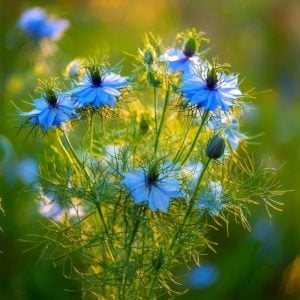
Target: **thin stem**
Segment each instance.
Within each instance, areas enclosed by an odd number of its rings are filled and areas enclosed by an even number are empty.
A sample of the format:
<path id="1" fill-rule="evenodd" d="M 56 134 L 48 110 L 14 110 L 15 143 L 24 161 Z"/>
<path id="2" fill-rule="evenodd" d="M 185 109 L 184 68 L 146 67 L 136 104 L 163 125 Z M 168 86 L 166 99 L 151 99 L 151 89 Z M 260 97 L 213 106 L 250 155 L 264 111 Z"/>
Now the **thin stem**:
<path id="1" fill-rule="evenodd" d="M 93 118 L 93 114 L 91 115 L 90 124 L 90 142 L 89 149 L 91 156 L 93 153 L 93 141 L 94 131 Z"/>
<path id="2" fill-rule="evenodd" d="M 178 162 L 183 151 L 185 142 L 189 132 L 192 126 L 193 122 L 193 121 L 192 119 L 188 127 L 184 137 L 181 144 L 173 161 L 174 161 L 174 163 Z"/>
<path id="3" fill-rule="evenodd" d="M 108 228 L 105 221 L 104 216 L 99 203 L 97 202 L 95 203 L 97 208 L 98 214 L 102 222 L 106 236 L 109 238 L 109 233 Z M 107 250 L 112 261 L 115 261 L 114 256 L 111 250 L 110 249 L 109 245 L 110 244 L 105 238 L 104 242 Z"/>
<path id="4" fill-rule="evenodd" d="M 181 225 L 176 232 L 173 239 L 171 243 L 170 249 L 174 249 L 173 248 L 177 240 L 181 234 L 184 227 L 187 221 L 194 206 L 195 202 L 201 182 L 206 171 L 211 160 L 211 158 L 209 158 L 204 166 L 202 171 L 197 181 L 197 183 L 193 194 L 190 200 L 190 202 L 187 210 L 182 223 Z M 177 252 L 176 250 L 175 253 Z"/>
<path id="5" fill-rule="evenodd" d="M 165 98 L 162 114 L 162 115 L 159 126 L 156 136 L 155 144 L 154 149 L 154 153 L 156 156 L 159 140 L 162 128 L 164 121 L 167 108 L 168 102 L 169 102 L 170 92 L 170 85 L 168 84 L 166 93 Z"/>
<path id="6" fill-rule="evenodd" d="M 156 87 L 153 87 L 153 91 L 154 103 L 154 110 L 155 126 L 155 133 L 157 136 L 157 91 Z"/>
<path id="7" fill-rule="evenodd" d="M 156 271 L 151 281 L 149 292 L 149 293 L 147 297 L 148 300 L 151 300 L 152 298 L 152 294 L 153 296 L 155 286 L 158 278 L 159 276 L 159 270 L 156 270 Z"/>
<path id="8" fill-rule="evenodd" d="M 139 218 L 135 221 L 134 225 L 127 248 L 127 253 L 125 265 L 123 275 L 123 283 L 122 281 L 123 288 L 122 295 L 125 300 L 125 294 L 127 282 L 127 274 L 128 264 L 129 264 L 132 251 L 132 245 L 135 239 L 135 237 L 138 231 L 138 229 L 140 222 L 140 218 Z"/>
<path id="9" fill-rule="evenodd" d="M 190 156 L 196 144 L 203 127 L 203 126 L 207 120 L 209 115 L 209 110 L 206 110 L 204 113 L 202 120 L 195 137 L 190 147 L 188 152 L 182 161 L 182 165 L 184 165 Z"/>
<path id="10" fill-rule="evenodd" d="M 72 158 L 64 145 L 58 132 L 57 131 L 57 135 L 58 141 L 63 151 L 71 164 L 74 165 L 75 168 L 78 173 L 78 168 L 79 168 L 78 164 L 75 162 L 74 164 L 74 159 L 72 159 Z"/>
<path id="11" fill-rule="evenodd" d="M 76 153 L 67 135 L 65 131 L 63 131 L 63 136 L 64 134 L 65 140 L 66 140 L 72 155 L 75 160 L 75 161 L 80 168 L 81 169 L 84 171 L 86 177 L 89 178 L 89 176 L 85 168 L 85 167 L 76 154 Z"/>

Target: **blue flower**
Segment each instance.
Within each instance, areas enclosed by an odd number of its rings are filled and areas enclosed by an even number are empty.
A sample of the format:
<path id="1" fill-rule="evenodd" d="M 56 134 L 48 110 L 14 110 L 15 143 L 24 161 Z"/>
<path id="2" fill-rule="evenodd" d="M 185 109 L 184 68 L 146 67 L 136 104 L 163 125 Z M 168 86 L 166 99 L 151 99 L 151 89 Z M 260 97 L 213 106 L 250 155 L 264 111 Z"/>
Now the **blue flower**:
<path id="1" fill-rule="evenodd" d="M 223 72 L 218 72 L 215 68 L 207 66 L 208 65 L 204 64 L 196 71 L 198 72 L 191 73 L 184 77 L 182 89 L 183 94 L 192 105 L 196 105 L 200 108 L 202 108 L 206 110 L 213 111 L 219 108 L 224 111 L 229 111 L 229 109 L 233 104 L 235 100 L 239 98 L 242 94 L 238 87 L 238 75 L 227 75 Z"/>
<path id="2" fill-rule="evenodd" d="M 163 167 L 159 170 L 155 168 L 150 168 L 147 170 L 140 168 L 135 172 L 129 172 L 123 174 L 125 178 L 123 179 L 122 184 L 127 188 L 137 204 L 147 202 L 149 206 L 152 211 L 160 210 L 166 213 L 170 203 L 170 198 L 179 198 L 182 196 L 180 190 L 181 186 L 178 180 L 174 178 L 176 175 L 166 172 L 172 170 L 162 169 L 170 162 L 166 162 Z"/>
<path id="3" fill-rule="evenodd" d="M 180 71 L 185 73 L 187 72 L 191 72 L 200 64 L 200 60 L 198 56 L 194 54 L 188 53 L 184 53 L 186 52 L 175 48 L 170 48 L 172 49 L 169 49 L 163 54 L 159 57 L 159 60 L 162 61 L 168 62 L 168 66 L 170 71 Z"/>
<path id="4" fill-rule="evenodd" d="M 70 91 L 73 96 L 78 98 L 79 106 L 82 107 L 88 105 L 90 105 L 96 108 L 106 105 L 113 107 L 115 106 L 116 98 L 121 95 L 119 89 L 127 85 L 129 79 L 109 71 L 107 71 L 102 74 L 98 72 L 91 73 L 90 71 L 86 71 L 88 72 L 84 77 L 82 81 L 77 84 L 77 87 Z"/>
<path id="5" fill-rule="evenodd" d="M 40 41 L 47 38 L 53 40 L 58 40 L 62 36 L 63 32 L 67 29 L 69 25 L 69 21 L 64 19 L 50 19 L 47 14 L 43 9 L 38 7 L 34 7 L 26 10 L 21 16 L 18 22 L 19 28 L 23 30 L 27 34 L 35 40 Z"/>
<path id="6" fill-rule="evenodd" d="M 193 288 L 200 289 L 206 288 L 212 286 L 217 280 L 219 276 L 219 272 L 218 270 L 213 264 L 209 263 L 203 263 L 205 264 L 201 264 L 201 266 L 197 266 L 192 269 L 188 277 L 187 283 L 189 287 Z"/>
<path id="7" fill-rule="evenodd" d="M 29 112 L 21 113 L 21 116 L 28 118 L 31 123 L 37 125 L 41 125 L 42 131 L 46 131 L 49 127 L 56 127 L 62 125 L 63 122 L 66 122 L 73 118 L 77 116 L 75 109 L 77 108 L 77 104 L 70 95 L 54 93 L 48 96 L 44 95 L 34 100 L 35 109 Z"/>
<path id="8" fill-rule="evenodd" d="M 196 202 L 196 207 L 200 209 L 207 210 L 208 210 L 209 214 L 216 217 L 223 208 L 222 202 L 223 200 L 222 186 L 217 182 L 211 181 L 208 186 L 208 189 L 202 194 L 200 196 Z"/>
<path id="9" fill-rule="evenodd" d="M 220 115 L 216 115 L 208 122 L 208 126 L 212 129 L 217 130 L 222 130 L 224 133 L 232 149 L 236 150 L 238 147 L 239 143 L 243 140 L 247 139 L 247 136 L 239 132 L 238 122 L 234 117 L 230 115 L 226 115 L 222 116 Z"/>

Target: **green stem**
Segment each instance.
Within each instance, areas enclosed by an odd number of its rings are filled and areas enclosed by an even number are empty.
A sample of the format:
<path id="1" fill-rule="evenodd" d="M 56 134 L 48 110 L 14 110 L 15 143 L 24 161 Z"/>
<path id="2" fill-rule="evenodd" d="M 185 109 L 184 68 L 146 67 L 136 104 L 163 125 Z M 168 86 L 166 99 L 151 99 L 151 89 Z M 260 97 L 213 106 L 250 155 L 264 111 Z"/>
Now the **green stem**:
<path id="1" fill-rule="evenodd" d="M 156 136 L 155 144 L 154 149 L 154 153 L 156 156 L 159 140 L 160 136 L 163 125 L 166 112 L 169 99 L 170 93 L 170 85 L 168 84 L 166 93 L 165 98 L 162 114 L 162 115 L 159 126 Z"/>
<path id="2" fill-rule="evenodd" d="M 89 148 L 91 149 L 89 149 L 91 156 L 93 153 L 93 137 L 94 133 L 93 118 L 93 114 L 91 115 L 90 124 L 90 143 Z"/>
<path id="3" fill-rule="evenodd" d="M 128 276 L 127 275 L 128 265 L 130 261 L 132 250 L 132 245 L 135 239 L 135 237 L 138 231 L 138 228 L 140 224 L 141 220 L 140 221 L 140 216 L 137 217 L 139 218 L 135 221 L 133 229 L 131 233 L 129 242 L 126 248 L 127 252 L 127 253 L 124 270 L 123 273 L 123 281 L 122 283 L 123 287 L 122 292 L 122 296 L 125 300 L 125 294 L 127 283 Z M 145 214 L 145 209 L 144 212 Z"/>
<path id="4" fill-rule="evenodd" d="M 154 110 L 155 126 L 155 133 L 157 136 L 157 91 L 156 87 L 153 87 L 153 91 L 154 103 Z"/>
<path id="5" fill-rule="evenodd" d="M 173 163 L 177 163 L 178 162 L 183 151 L 185 142 L 187 138 L 189 132 L 192 126 L 193 122 L 194 121 L 191 121 L 188 127 L 185 135 L 179 148 L 175 157 L 173 161 L 175 162 Z"/>
<path id="6" fill-rule="evenodd" d="M 182 161 L 182 165 L 184 165 L 190 156 L 196 144 L 202 129 L 204 125 L 208 118 L 209 114 L 209 110 L 206 110 L 204 113 L 202 120 L 195 137 L 190 147 L 188 152 Z"/>
<path id="7" fill-rule="evenodd" d="M 76 154 L 76 153 L 67 135 L 65 131 L 63 131 L 63 134 L 66 141 L 68 145 L 72 155 L 75 160 L 75 161 L 81 170 L 82 169 L 84 171 L 86 178 L 89 178 L 89 176 L 85 168 L 85 167 L 80 160 Z"/>
<path id="8" fill-rule="evenodd" d="M 156 271 L 151 281 L 149 293 L 147 297 L 148 300 L 151 300 L 152 298 L 152 294 L 153 296 L 155 286 L 157 281 L 159 277 L 159 270 L 156 270 Z"/>
<path id="9" fill-rule="evenodd" d="M 193 208 L 195 203 L 195 199 L 196 199 L 201 182 L 206 171 L 211 160 L 211 158 L 209 158 L 204 166 L 202 171 L 197 181 L 197 183 L 193 194 L 190 200 L 190 202 L 187 210 L 184 217 L 183 221 L 181 225 L 176 232 L 173 239 L 171 243 L 170 249 L 173 249 L 177 240 L 180 236 L 188 219 Z M 178 251 L 175 251 L 175 255 L 176 253 Z"/>

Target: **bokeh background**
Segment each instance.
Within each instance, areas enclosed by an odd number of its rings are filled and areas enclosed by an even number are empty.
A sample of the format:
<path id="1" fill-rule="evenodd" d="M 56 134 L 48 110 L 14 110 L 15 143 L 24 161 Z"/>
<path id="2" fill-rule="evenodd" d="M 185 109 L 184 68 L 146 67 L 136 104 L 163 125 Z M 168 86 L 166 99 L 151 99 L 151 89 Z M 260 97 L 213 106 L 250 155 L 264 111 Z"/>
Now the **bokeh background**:
<path id="1" fill-rule="evenodd" d="M 215 0 L 206 1 L 188 0 L 154 0 L 150 1 L 132 0 L 56 0 L 46 1 L 2 0 L 0 4 L 0 31 L 1 37 L 0 66 L 0 195 L 6 216 L 0 215 L 0 226 L 4 230 L 0 237 L 0 299 L 80 299 L 80 295 L 65 290 L 76 290 L 79 283 L 64 278 L 62 266 L 53 266 L 50 262 L 38 260 L 40 249 L 26 250 L 31 246 L 21 241 L 28 235 L 39 231 L 39 218 L 33 193 L 26 186 L 37 169 L 36 162 L 46 154 L 42 139 L 26 139 L 25 133 L 17 134 L 16 111 L 11 101 L 23 108 L 23 100 L 29 100 L 39 78 L 61 73 L 68 62 L 74 58 L 97 54 L 109 54 L 112 62 L 118 62 L 125 56 L 124 52 L 135 53 L 142 44 L 144 32 L 150 32 L 160 35 L 166 45 L 171 44 L 176 33 L 190 27 L 206 32 L 211 41 L 209 56 L 218 55 L 221 62 L 229 62 L 234 70 L 246 78 L 241 87 L 245 90 L 255 87 L 253 103 L 257 109 L 243 125 L 243 131 L 250 135 L 258 135 L 251 141 L 250 150 L 258 161 L 265 160 L 267 164 L 280 169 L 278 177 L 284 189 L 293 190 L 280 199 L 284 203 L 283 212 L 274 212 L 270 221 L 263 206 L 254 208 L 251 220 L 254 229 L 250 232 L 233 223 L 226 238 L 226 227 L 212 233 L 211 239 L 217 242 L 216 253 L 208 250 L 203 258 L 203 267 L 192 269 L 190 275 L 180 279 L 182 283 L 191 290 L 179 299 L 300 299 L 300 189 L 300 90 L 300 0 L 250 0 L 246 1 L 230 0 L 223 1 Z M 71 26 L 57 45 L 56 53 L 44 65 L 36 62 L 36 54 L 16 29 L 16 23 L 23 10 L 33 6 L 41 6 L 50 13 L 69 20 Z M 130 70 L 130 59 L 125 59 L 123 74 Z M 49 70 L 43 70 L 46 64 Z"/>

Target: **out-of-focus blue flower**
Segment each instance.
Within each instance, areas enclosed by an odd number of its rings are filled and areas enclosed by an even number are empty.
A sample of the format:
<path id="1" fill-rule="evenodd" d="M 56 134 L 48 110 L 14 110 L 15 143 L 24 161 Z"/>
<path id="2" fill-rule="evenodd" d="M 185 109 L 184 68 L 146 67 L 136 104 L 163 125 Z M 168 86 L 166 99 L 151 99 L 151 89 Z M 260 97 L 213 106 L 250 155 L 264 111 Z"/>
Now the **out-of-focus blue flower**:
<path id="1" fill-rule="evenodd" d="M 71 95 L 64 94 L 60 94 L 56 93 L 50 97 L 43 95 L 41 97 L 34 100 L 35 109 L 29 112 L 21 113 L 21 116 L 28 118 L 32 124 L 41 125 L 42 131 L 46 131 L 48 128 L 60 126 L 61 124 L 68 121 L 78 115 L 75 111 L 77 107 L 77 103 L 72 99 Z"/>
<path id="2" fill-rule="evenodd" d="M 239 143 L 243 140 L 247 139 L 247 136 L 239 132 L 239 129 L 238 122 L 234 117 L 230 115 L 225 115 L 223 116 L 219 115 L 215 115 L 208 123 L 208 125 L 211 129 L 223 131 L 230 145 L 234 150 L 238 148 Z"/>
<path id="3" fill-rule="evenodd" d="M 127 85 L 128 83 L 128 78 L 119 75 L 109 71 L 104 72 L 106 73 L 100 74 L 99 72 L 91 73 L 88 70 L 87 73 L 84 77 L 82 81 L 77 84 L 77 87 L 70 91 L 71 94 L 78 99 L 80 107 L 90 105 L 96 108 L 106 105 L 113 107 L 115 106 L 116 98 L 121 95 L 119 89 Z"/>
<path id="4" fill-rule="evenodd" d="M 217 280 L 219 276 L 219 272 L 217 268 L 213 265 L 210 263 L 205 263 L 198 267 L 194 267 L 191 271 L 187 279 L 187 284 L 190 288 L 201 289 L 206 288 L 214 284 Z"/>
<path id="5" fill-rule="evenodd" d="M 63 214 L 64 209 L 62 205 L 58 203 L 56 194 L 54 192 L 50 192 L 46 193 L 40 192 L 40 195 L 41 199 L 39 202 L 39 213 L 43 216 L 47 218 L 49 218 L 57 222 L 59 222 L 62 220 Z"/>
<path id="6" fill-rule="evenodd" d="M 183 95 L 190 101 L 192 105 L 196 105 L 200 108 L 211 111 L 215 111 L 218 107 L 219 108 L 224 111 L 228 111 L 233 104 L 235 100 L 242 96 L 241 92 L 238 88 L 238 75 L 227 75 L 223 72 L 219 71 L 219 72 L 213 67 L 207 66 L 206 64 L 202 64 L 200 68 L 198 68 L 196 72 L 189 74 L 183 78 L 183 82 L 182 91 Z"/>
<path id="7" fill-rule="evenodd" d="M 199 209 L 204 210 L 208 210 L 209 214 L 216 217 L 223 208 L 223 204 L 222 203 L 223 199 L 222 186 L 217 182 L 211 181 L 208 185 L 207 189 L 202 193 L 198 199 L 195 204 Z"/>
<path id="8" fill-rule="evenodd" d="M 18 23 L 19 28 L 23 30 L 29 36 L 38 41 L 45 39 L 58 40 L 62 35 L 69 25 L 69 21 L 64 19 L 51 19 L 47 14 L 44 9 L 38 7 L 34 7 L 28 9 L 24 11 L 19 20 Z"/>
<path id="9" fill-rule="evenodd" d="M 84 215 L 85 213 L 83 207 L 74 201 L 75 203 L 67 207 L 63 207 L 60 203 L 60 202 L 55 192 L 50 191 L 46 193 L 45 193 L 41 190 L 40 192 L 39 211 L 40 214 L 45 217 L 53 220 L 56 222 L 60 222 L 67 218 L 71 219 L 78 218 Z M 71 201 L 72 203 L 72 198 Z"/>
<path id="10" fill-rule="evenodd" d="M 25 158 L 27 159 L 23 159 L 17 163 L 16 170 L 17 175 L 21 178 L 24 183 L 29 184 L 30 184 L 36 181 L 37 179 L 38 167 L 37 163 L 34 159 L 30 158 Z"/>
<path id="11" fill-rule="evenodd" d="M 140 168 L 135 172 L 129 172 L 123 174 L 125 178 L 123 179 L 122 184 L 127 187 L 131 194 L 136 204 L 147 202 L 149 206 L 152 211 L 160 210 L 166 213 L 169 206 L 170 198 L 180 198 L 182 195 L 180 191 L 181 190 L 181 186 L 179 182 L 175 177 L 175 174 L 171 174 L 172 170 L 170 168 L 170 162 L 166 162 L 166 163 L 160 166 L 160 169 L 156 166 L 147 170 Z"/>
<path id="12" fill-rule="evenodd" d="M 176 48 L 172 48 L 170 49 L 169 49 L 163 54 L 158 58 L 160 59 L 158 60 L 167 62 L 170 71 L 180 71 L 186 73 L 193 72 L 193 71 L 196 67 L 200 65 L 200 60 L 198 56 L 194 54 L 190 54 L 190 53 L 185 54 L 185 52 Z"/>

